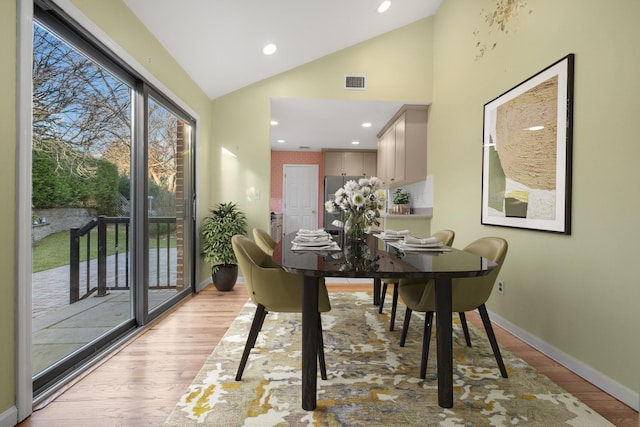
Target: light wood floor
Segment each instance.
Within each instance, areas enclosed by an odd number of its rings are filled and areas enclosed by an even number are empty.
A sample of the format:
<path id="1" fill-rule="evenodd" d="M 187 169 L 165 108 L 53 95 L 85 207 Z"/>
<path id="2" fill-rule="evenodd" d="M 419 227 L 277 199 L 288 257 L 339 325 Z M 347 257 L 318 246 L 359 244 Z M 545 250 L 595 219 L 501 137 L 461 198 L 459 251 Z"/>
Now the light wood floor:
<path id="1" fill-rule="evenodd" d="M 77 381 L 22 423 L 21 427 L 40 427 L 161 426 L 248 298 L 245 287 L 239 283 L 231 292 L 220 292 L 211 286 L 184 302 L 128 344 L 115 351 L 110 358 Z M 638 413 L 600 390 L 497 326 L 495 331 L 499 343 L 526 361 L 616 425 L 627 427 L 638 427 Z M 351 291 L 372 290 L 368 285 L 331 285 L 329 291 Z M 467 319 L 482 329 L 479 316 L 468 313 Z M 385 302 L 385 310 L 390 310 L 390 294 Z"/>

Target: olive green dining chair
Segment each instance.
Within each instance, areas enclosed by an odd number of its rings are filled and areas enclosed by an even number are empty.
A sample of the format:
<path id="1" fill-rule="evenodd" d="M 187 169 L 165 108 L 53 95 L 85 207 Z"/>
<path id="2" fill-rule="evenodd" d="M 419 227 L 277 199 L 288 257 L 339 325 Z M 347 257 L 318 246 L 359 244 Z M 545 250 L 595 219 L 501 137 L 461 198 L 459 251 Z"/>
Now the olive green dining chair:
<path id="1" fill-rule="evenodd" d="M 252 231 L 255 243 L 265 252 L 270 255 L 272 255 L 275 247 L 277 243 L 265 230 L 258 228 L 253 228 Z"/>
<path id="2" fill-rule="evenodd" d="M 393 278 L 382 279 L 382 288 L 378 312 L 382 314 L 386 293 L 389 284 L 394 285 L 392 299 L 392 304 L 389 330 L 394 332 L 397 308 L 398 296 L 398 284 L 401 279 Z M 441 230 L 431 235 L 447 246 L 452 246 L 455 236 L 455 232 L 451 230 Z"/>
<path id="3" fill-rule="evenodd" d="M 236 381 L 240 381 L 251 350 L 254 346 L 266 316 L 270 312 L 281 312 L 302 313 L 302 300 L 303 280 L 302 276 L 287 272 L 274 262 L 271 256 L 263 251 L 257 244 L 245 236 L 235 234 L 232 238 L 232 246 L 247 289 L 251 299 L 257 307 L 236 376 Z M 322 379 L 327 379 L 321 319 L 321 312 L 327 312 L 331 310 L 327 289 L 324 280 L 320 282 L 318 308 L 318 355 Z"/>
<path id="4" fill-rule="evenodd" d="M 452 311 L 458 312 L 465 337 L 466 345 L 471 347 L 471 343 L 466 320 L 464 312 L 478 310 L 480 315 L 502 377 L 508 377 L 485 304 L 490 295 L 507 253 L 508 245 L 507 241 L 498 237 L 485 237 L 477 240 L 468 245 L 463 250 L 493 261 L 498 265 L 488 274 L 483 276 L 467 278 L 457 278 L 452 280 Z M 435 283 L 432 279 L 426 283 L 413 279 L 402 279 L 397 286 L 400 298 L 407 307 L 400 345 L 404 348 L 412 311 L 425 312 L 425 317 L 420 378 L 425 379 L 431 333 L 435 308 Z"/>

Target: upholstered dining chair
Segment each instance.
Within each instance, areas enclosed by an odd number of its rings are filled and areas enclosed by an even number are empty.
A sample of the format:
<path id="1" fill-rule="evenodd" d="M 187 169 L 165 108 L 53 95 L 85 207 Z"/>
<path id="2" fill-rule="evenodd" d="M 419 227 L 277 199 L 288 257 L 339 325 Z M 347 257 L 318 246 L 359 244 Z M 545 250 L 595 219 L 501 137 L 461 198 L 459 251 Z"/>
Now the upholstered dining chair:
<path id="1" fill-rule="evenodd" d="M 302 276 L 297 275 L 287 272 L 274 262 L 271 256 L 258 247 L 251 239 L 241 235 L 234 235 L 232 239 L 232 246 L 235 254 L 250 297 L 257 307 L 236 376 L 236 381 L 240 381 L 248 359 L 250 351 L 254 347 L 265 318 L 268 312 L 302 312 Z M 327 312 L 331 309 L 326 284 L 322 281 L 319 288 L 318 339 L 318 355 L 322 379 L 327 379 L 321 321 L 321 312 Z"/>
<path id="2" fill-rule="evenodd" d="M 389 283 L 394 286 L 392 298 L 392 304 L 389 330 L 394 332 L 397 308 L 398 296 L 398 287 L 399 279 L 395 278 L 382 279 L 382 288 L 378 313 L 382 313 L 386 294 Z M 455 236 L 455 232 L 451 230 L 440 230 L 440 231 L 433 233 L 431 237 L 435 237 L 446 246 L 452 246 Z"/>
<path id="3" fill-rule="evenodd" d="M 270 255 L 273 255 L 273 251 L 277 243 L 265 230 L 258 228 L 253 228 L 252 232 L 253 234 L 254 240 L 259 247 L 265 252 Z"/>
<path id="4" fill-rule="evenodd" d="M 498 237 L 485 237 L 477 240 L 468 245 L 463 250 L 497 262 L 497 266 L 489 274 L 477 277 L 452 279 L 452 311 L 459 313 L 462 326 L 467 346 L 471 345 L 466 319 L 464 312 L 478 309 L 502 377 L 508 377 L 485 304 L 489 297 L 507 253 L 508 245 L 507 241 Z M 430 339 L 435 309 L 435 283 L 432 279 L 426 283 L 411 279 L 402 279 L 397 286 L 400 297 L 407 307 L 400 345 L 404 348 L 412 311 L 425 312 L 425 320 L 420 378 L 425 379 Z"/>

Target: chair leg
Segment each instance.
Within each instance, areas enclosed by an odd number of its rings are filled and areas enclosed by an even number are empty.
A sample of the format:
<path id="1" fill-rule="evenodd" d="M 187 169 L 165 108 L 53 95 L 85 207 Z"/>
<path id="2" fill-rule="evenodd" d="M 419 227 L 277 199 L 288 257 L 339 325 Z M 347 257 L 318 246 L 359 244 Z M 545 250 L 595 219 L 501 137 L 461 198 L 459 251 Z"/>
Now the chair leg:
<path id="1" fill-rule="evenodd" d="M 425 380 L 427 366 L 428 356 L 430 345 L 430 339 L 432 330 L 433 318 L 433 312 L 425 312 L 425 319 L 423 339 L 422 353 L 420 373 L 420 378 Z"/>
<path id="2" fill-rule="evenodd" d="M 383 310 L 383 307 L 388 285 L 387 282 L 382 282 L 382 290 L 380 295 L 380 299 L 378 313 L 381 314 Z"/>
<path id="3" fill-rule="evenodd" d="M 327 375 L 324 348 L 323 333 L 321 321 L 321 315 L 322 314 L 318 313 L 318 356 L 320 367 L 321 373 L 321 377 L 323 380 L 327 380 Z"/>
<path id="4" fill-rule="evenodd" d="M 255 344 L 259 333 L 262 329 L 263 324 L 267 314 L 268 314 L 267 310 L 263 308 L 262 314 L 260 320 L 259 319 L 259 324 L 257 328 L 257 331 L 253 339 L 251 344 L 251 348 L 255 348 Z"/>
<path id="5" fill-rule="evenodd" d="M 459 316 L 463 330 L 467 347 L 472 347 L 472 343 L 471 342 L 465 313 L 463 312 L 458 312 Z"/>
<path id="6" fill-rule="evenodd" d="M 489 318 L 488 313 L 484 304 L 482 304 L 478 309 L 483 322 L 484 327 L 491 345 L 495 358 L 500 370 L 502 377 L 508 378 L 507 372 L 505 367 L 491 323 Z"/>
<path id="7" fill-rule="evenodd" d="M 405 346 L 406 339 L 410 322 L 412 311 L 409 307 L 407 307 L 404 320 L 402 333 L 401 335 L 400 346 L 403 347 Z"/>
<path id="8" fill-rule="evenodd" d="M 240 363 L 236 376 L 236 381 L 240 381 L 248 359 L 250 351 L 254 347 L 259 333 L 267 313 L 264 306 L 260 304 L 258 304 L 252 323 L 249 334 Z"/>
<path id="9" fill-rule="evenodd" d="M 389 329 L 390 331 L 394 331 L 395 325 L 395 321 L 397 308 L 398 294 L 398 281 L 393 284 L 394 286 L 392 304 L 392 308 L 390 321 L 390 325 Z"/>

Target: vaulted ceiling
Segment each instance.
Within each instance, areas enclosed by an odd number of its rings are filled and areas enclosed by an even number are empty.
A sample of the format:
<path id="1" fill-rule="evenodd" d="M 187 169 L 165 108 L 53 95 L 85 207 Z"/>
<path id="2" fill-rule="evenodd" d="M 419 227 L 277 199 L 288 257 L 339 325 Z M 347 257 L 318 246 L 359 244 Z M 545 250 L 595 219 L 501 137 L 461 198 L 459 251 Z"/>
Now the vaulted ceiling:
<path id="1" fill-rule="evenodd" d="M 210 98 L 214 99 L 246 86 L 435 14 L 442 0 L 392 0 L 389 9 L 382 14 L 376 10 L 383 0 L 181 0 L 123 0 L 126 4 Z M 309 128 L 305 129 L 283 112 L 309 111 L 310 117 L 321 117 L 332 115 L 333 133 L 326 136 L 344 149 L 354 140 L 361 140 L 360 148 L 375 148 L 375 138 L 372 147 L 370 135 L 376 133 L 384 123 L 372 129 L 354 128 L 361 116 L 356 112 L 393 110 L 389 117 L 397 110 L 395 104 L 382 103 L 378 106 L 354 101 L 319 103 L 315 107 L 305 100 L 282 100 L 272 101 L 273 119 L 280 110 L 278 129 L 273 131 L 272 145 L 274 149 L 299 150 L 301 146 L 317 151 L 318 133 Z M 263 47 L 269 43 L 277 44 L 277 52 L 268 56 L 262 53 Z M 286 139 L 290 145 L 278 144 L 276 139 Z M 289 124 L 296 124 L 299 129 L 289 128 Z M 372 118 L 363 120 L 379 120 L 371 114 Z M 337 117 L 335 111 L 342 111 Z"/>

